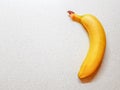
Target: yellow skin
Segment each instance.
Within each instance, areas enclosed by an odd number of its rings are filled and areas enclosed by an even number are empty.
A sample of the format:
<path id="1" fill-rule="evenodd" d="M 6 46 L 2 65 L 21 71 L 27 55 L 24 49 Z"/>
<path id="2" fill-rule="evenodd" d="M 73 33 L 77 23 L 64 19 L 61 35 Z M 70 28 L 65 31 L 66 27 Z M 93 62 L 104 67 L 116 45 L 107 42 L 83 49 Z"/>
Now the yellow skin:
<path id="1" fill-rule="evenodd" d="M 83 25 L 83 26 L 87 32 L 90 40 L 90 46 L 86 57 L 82 64 L 80 69 L 78 73 L 78 77 L 81 79 L 88 77 L 95 73 L 98 68 L 100 65 L 102 61 L 102 59 L 104 55 L 106 44 L 106 38 L 104 30 L 101 24 L 95 16 L 88 14 L 86 14 L 81 16 L 71 11 L 68 11 L 69 15 L 72 19 L 73 20 Z"/>

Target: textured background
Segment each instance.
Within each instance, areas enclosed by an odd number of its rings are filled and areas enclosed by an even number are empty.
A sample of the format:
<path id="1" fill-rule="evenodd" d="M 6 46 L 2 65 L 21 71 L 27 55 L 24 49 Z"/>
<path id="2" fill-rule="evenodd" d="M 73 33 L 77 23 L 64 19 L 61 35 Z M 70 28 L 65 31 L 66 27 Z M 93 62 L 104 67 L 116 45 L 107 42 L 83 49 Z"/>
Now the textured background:
<path id="1" fill-rule="evenodd" d="M 0 0 L 0 90 L 120 90 L 120 70 L 119 72 L 120 64 L 120 9 L 119 11 L 120 5 L 120 0 Z M 77 74 L 81 64 L 86 55 L 87 51 L 89 47 L 89 40 L 87 34 L 83 28 L 78 23 L 72 22 L 70 18 L 68 17 L 67 10 L 72 10 L 80 14 L 90 13 L 94 15 L 99 18 L 103 25 L 105 29 L 107 38 L 107 46 L 105 55 L 104 60 L 100 69 L 97 74 L 92 81 L 87 83 L 83 83 L 78 79 Z"/>

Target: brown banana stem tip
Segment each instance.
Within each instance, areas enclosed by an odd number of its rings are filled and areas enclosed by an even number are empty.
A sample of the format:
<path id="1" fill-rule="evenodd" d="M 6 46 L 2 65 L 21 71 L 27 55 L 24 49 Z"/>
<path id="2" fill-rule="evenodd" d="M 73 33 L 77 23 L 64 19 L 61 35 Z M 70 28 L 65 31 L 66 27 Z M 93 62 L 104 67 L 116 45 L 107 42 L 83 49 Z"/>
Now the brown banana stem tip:
<path id="1" fill-rule="evenodd" d="M 67 11 L 69 15 L 76 13 L 70 10 L 68 11 Z"/>

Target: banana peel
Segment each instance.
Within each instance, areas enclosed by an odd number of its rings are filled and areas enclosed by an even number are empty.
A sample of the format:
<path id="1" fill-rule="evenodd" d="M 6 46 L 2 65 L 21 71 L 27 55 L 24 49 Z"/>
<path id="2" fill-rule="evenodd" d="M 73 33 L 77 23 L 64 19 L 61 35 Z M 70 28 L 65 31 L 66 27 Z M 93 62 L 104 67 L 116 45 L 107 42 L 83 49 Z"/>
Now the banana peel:
<path id="1" fill-rule="evenodd" d="M 84 27 L 88 34 L 90 42 L 90 44 L 88 52 L 82 64 L 78 73 L 78 77 L 81 79 L 87 78 L 88 77 L 95 73 L 96 71 L 99 67 L 103 59 L 104 53 L 105 53 L 106 43 L 106 37 L 104 29 L 102 25 L 98 19 L 94 16 L 90 14 L 80 15 L 77 14 L 72 11 L 68 11 L 69 15 L 73 21 L 75 21 L 81 24 L 82 24 L 83 28 Z"/>

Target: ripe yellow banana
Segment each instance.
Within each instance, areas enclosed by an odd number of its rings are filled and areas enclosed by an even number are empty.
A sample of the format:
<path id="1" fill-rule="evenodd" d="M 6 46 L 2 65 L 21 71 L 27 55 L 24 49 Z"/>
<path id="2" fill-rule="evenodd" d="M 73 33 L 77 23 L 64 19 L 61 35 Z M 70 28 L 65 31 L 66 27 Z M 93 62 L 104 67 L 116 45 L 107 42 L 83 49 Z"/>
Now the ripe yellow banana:
<path id="1" fill-rule="evenodd" d="M 87 32 L 90 40 L 90 44 L 88 52 L 86 57 L 82 64 L 80 69 L 78 73 L 78 77 L 81 79 L 88 77 L 95 73 L 98 68 L 100 65 L 102 61 L 102 59 L 104 55 L 106 44 L 106 38 L 105 33 L 103 27 L 99 21 L 95 16 L 88 14 L 83 15 L 81 16 L 77 14 L 76 14 L 72 11 L 68 11 L 69 15 L 72 19 L 73 20 L 83 25 L 83 26 Z"/>

